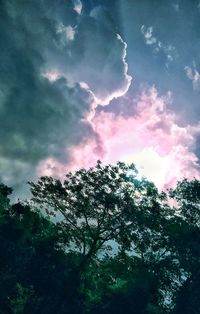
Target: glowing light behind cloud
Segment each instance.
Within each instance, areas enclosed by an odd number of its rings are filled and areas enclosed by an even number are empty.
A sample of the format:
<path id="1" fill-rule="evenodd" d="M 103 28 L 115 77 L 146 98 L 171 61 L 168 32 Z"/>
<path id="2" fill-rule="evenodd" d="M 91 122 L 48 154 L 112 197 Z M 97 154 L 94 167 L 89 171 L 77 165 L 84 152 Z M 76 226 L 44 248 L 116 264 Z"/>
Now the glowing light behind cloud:
<path id="1" fill-rule="evenodd" d="M 171 100 L 170 94 L 163 97 L 159 96 L 157 91 L 154 87 L 148 90 L 143 90 L 137 102 L 136 114 L 128 117 L 119 116 L 106 112 L 101 112 L 95 116 L 92 122 L 94 128 L 100 139 L 98 143 L 93 139 L 83 143 L 70 149 L 71 161 L 66 165 L 62 165 L 52 159 L 42 163 L 39 170 L 41 174 L 62 175 L 69 170 L 73 171 L 81 167 L 89 167 L 95 164 L 97 159 L 101 159 L 106 163 L 114 163 L 119 160 L 130 163 L 134 162 L 141 174 L 154 182 L 159 188 L 163 188 L 175 185 L 176 181 L 184 177 L 199 177 L 199 172 L 198 159 L 193 151 L 196 135 L 200 133 L 200 125 L 183 127 L 179 126 L 176 121 L 176 116 L 166 108 Z"/>
<path id="2" fill-rule="evenodd" d="M 199 175 L 198 145 L 199 133 L 199 99 L 198 94 L 200 90 L 199 55 L 199 41 L 195 29 L 199 29 L 199 20 L 197 12 L 197 4 L 181 4 L 180 8 L 172 3 L 158 3 L 156 11 L 154 5 L 149 5 L 149 1 L 133 3 L 129 1 L 105 1 L 101 2 L 78 0 L 43 1 L 31 0 L 24 2 L 9 0 L 3 4 L 3 17 L 1 21 L 2 34 L 5 48 L 0 51 L 2 63 L 0 94 L 1 101 L 0 124 L 1 139 L 0 178 L 2 182 L 6 181 L 8 185 L 16 184 L 22 191 L 24 182 L 41 174 L 53 175 L 62 177 L 67 171 L 94 165 L 99 158 L 106 163 L 114 163 L 118 160 L 129 162 L 135 162 L 140 171 L 159 186 L 167 186 L 184 176 L 191 178 Z M 161 96 L 168 88 L 174 96 L 174 107 L 169 111 L 170 94 Z M 140 90 L 141 84 L 156 85 L 157 89 L 153 88 Z M 168 19 L 157 19 L 155 15 L 162 16 L 163 12 L 167 13 Z M 131 91 L 140 96 L 132 101 Z M 168 28 L 168 24 L 177 25 L 176 29 Z M 129 88 L 134 77 L 133 87 Z M 186 126 L 180 126 L 177 120 Z"/>
<path id="3" fill-rule="evenodd" d="M 42 73 L 43 76 L 47 78 L 50 82 L 54 82 L 54 81 L 58 80 L 61 75 L 62 74 L 58 72 L 60 71 L 55 70 L 52 70 Z"/>

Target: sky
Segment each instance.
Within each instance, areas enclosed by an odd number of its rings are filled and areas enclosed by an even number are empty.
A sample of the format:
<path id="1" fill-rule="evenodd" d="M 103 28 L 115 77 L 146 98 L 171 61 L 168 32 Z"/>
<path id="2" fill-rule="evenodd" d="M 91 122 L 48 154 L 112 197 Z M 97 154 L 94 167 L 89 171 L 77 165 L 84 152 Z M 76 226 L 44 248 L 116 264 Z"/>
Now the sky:
<path id="1" fill-rule="evenodd" d="M 175 186 L 176 182 L 184 177 L 190 178 L 200 178 L 200 58 L 200 1 L 196 0 L 64 0 L 0 0 L 0 7 L 0 145 L 0 181 L 12 186 L 19 192 L 24 191 L 26 182 L 37 178 L 42 175 L 49 175 L 63 179 L 67 171 L 74 171 L 80 168 L 94 166 L 98 158 L 105 163 L 115 163 L 119 161 L 136 164 L 139 173 L 155 183 L 160 190 Z"/>

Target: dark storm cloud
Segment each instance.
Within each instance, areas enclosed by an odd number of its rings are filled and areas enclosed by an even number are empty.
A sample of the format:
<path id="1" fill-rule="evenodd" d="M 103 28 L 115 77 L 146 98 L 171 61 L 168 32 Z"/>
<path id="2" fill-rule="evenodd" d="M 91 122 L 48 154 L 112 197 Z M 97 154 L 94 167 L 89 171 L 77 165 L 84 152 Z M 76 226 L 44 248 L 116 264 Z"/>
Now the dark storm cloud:
<path id="1" fill-rule="evenodd" d="M 29 1 L 20 1 L 19 4 L 14 1 L 4 2 L 1 8 L 1 13 L 2 17 L 0 23 L 2 47 L 0 53 L 1 64 L 0 85 L 0 136 L 1 140 L 0 153 L 2 157 L 11 158 L 28 161 L 34 163 L 50 154 L 56 156 L 62 155 L 65 143 L 72 141 L 77 141 L 80 136 L 80 132 L 88 134 L 88 127 L 80 121 L 91 108 L 91 95 L 77 84 L 70 88 L 65 79 L 60 79 L 53 84 L 41 75 L 41 69 L 45 63 L 45 51 L 52 46 L 53 49 L 58 39 L 56 36 L 55 26 L 56 22 L 48 18 L 44 14 L 43 7 Z"/>
<path id="2" fill-rule="evenodd" d="M 31 84 L 28 80 L 23 82 L 20 79 L 20 87 L 16 85 L 12 89 L 7 97 L 6 102 L 2 105 L 0 120 L 1 128 L 0 132 L 1 140 L 0 155 L 10 158 L 12 157 L 23 160 L 35 162 L 50 155 L 61 157 L 65 147 L 65 143 L 73 141 L 74 143 L 81 138 L 80 132 L 88 133 L 89 129 L 85 124 L 81 123 L 81 120 L 90 109 L 91 98 L 88 92 L 83 90 L 78 84 L 72 88 L 68 87 L 66 80 L 63 77 L 54 83 L 50 83 L 47 79 L 41 78 Z M 20 88 L 23 84 L 23 89 Z"/>
<path id="3" fill-rule="evenodd" d="M 104 24 L 106 14 L 99 9 L 88 15 L 82 13 L 82 5 L 80 1 L 49 0 L 35 1 L 31 0 L 7 1 L 0 1 L 0 40 L 1 44 L 0 57 L 0 179 L 12 184 L 20 185 L 20 182 L 35 176 L 35 172 L 38 164 L 47 157 L 58 158 L 61 162 L 67 159 L 67 147 L 78 143 L 84 139 L 95 136 L 90 124 L 86 122 L 86 116 L 92 111 L 94 100 L 94 95 L 105 100 L 108 97 L 124 91 L 129 87 L 130 79 L 127 75 L 127 66 L 124 59 L 126 46 L 122 39 L 118 36 L 110 23 Z M 51 82 L 49 73 L 56 70 L 60 73 Z"/>

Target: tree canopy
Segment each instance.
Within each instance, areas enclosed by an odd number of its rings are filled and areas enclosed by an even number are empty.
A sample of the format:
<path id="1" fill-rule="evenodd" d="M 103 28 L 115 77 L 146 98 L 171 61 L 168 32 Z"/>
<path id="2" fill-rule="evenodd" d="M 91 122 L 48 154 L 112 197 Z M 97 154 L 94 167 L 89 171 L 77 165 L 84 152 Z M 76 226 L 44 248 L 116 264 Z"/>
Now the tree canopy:
<path id="1" fill-rule="evenodd" d="M 177 184 L 176 188 L 160 193 L 153 183 L 143 178 L 139 179 L 134 165 L 119 164 L 103 166 L 99 160 L 94 168 L 79 170 L 73 173 L 68 173 L 63 181 L 49 177 L 42 177 L 36 182 L 29 182 L 32 194 L 32 200 L 11 204 L 9 197 L 12 189 L 0 183 L 0 310 L 1 314 L 12 313 L 36 313 L 53 314 L 76 313 L 101 314 L 116 313 L 159 314 L 199 313 L 200 303 L 200 288 L 199 283 L 200 271 L 200 182 L 196 179 L 189 181 L 185 179 Z"/>

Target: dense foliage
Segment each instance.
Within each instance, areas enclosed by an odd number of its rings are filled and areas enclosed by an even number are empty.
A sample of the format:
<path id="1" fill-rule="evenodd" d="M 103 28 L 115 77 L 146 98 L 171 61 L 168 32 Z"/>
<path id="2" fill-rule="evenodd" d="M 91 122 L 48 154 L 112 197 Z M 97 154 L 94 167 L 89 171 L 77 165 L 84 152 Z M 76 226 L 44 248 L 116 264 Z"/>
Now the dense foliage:
<path id="1" fill-rule="evenodd" d="M 102 314 L 165 314 L 200 313 L 200 182 L 196 180 L 179 182 L 174 190 L 160 193 L 153 184 L 144 179 L 138 179 L 135 167 L 119 163 L 115 166 L 103 166 L 99 161 L 96 167 L 67 174 L 64 182 L 48 177 L 42 177 L 35 183 L 30 183 L 32 199 L 26 202 L 11 203 L 8 199 L 13 190 L 0 183 L 0 313 L 55 314 L 75 313 Z"/>

